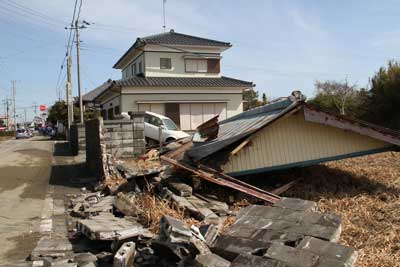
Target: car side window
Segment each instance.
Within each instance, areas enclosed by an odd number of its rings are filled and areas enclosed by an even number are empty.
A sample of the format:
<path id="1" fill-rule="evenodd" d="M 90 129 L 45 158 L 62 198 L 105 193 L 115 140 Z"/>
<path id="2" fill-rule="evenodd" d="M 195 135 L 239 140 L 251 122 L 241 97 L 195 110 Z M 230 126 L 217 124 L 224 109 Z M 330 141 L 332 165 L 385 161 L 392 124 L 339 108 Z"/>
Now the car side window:
<path id="1" fill-rule="evenodd" d="M 145 114 L 144 118 L 144 122 L 149 123 L 150 123 L 150 115 L 146 114 Z"/>
<path id="2" fill-rule="evenodd" d="M 150 116 L 149 123 L 155 126 L 160 127 L 162 124 L 161 118 L 160 120 L 159 118 L 152 116 Z"/>

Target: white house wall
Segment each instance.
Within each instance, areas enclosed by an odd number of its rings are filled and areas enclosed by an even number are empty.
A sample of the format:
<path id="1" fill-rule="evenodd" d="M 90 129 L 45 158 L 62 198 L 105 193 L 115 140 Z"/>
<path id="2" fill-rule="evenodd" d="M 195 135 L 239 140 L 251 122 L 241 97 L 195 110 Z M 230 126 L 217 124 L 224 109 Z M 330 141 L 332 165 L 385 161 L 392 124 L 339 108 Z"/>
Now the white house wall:
<path id="1" fill-rule="evenodd" d="M 219 73 L 201 73 L 185 72 L 185 64 L 184 53 L 169 52 L 145 52 L 146 72 L 146 77 L 205 77 L 213 78 L 222 76 Z M 160 69 L 160 58 L 171 58 L 171 69 Z"/>
<path id="2" fill-rule="evenodd" d="M 210 118 L 212 114 L 220 114 L 221 119 L 228 118 L 243 112 L 242 95 L 242 88 L 122 88 L 122 95 L 121 111 L 127 112 L 132 111 L 146 110 L 163 114 L 165 103 L 179 103 L 181 112 L 181 126 L 184 130 L 193 130 L 200 124 Z M 190 120 L 190 129 L 187 126 Z M 187 112 L 184 110 L 190 110 Z"/>
<path id="3" fill-rule="evenodd" d="M 297 163 L 330 158 L 389 147 L 391 144 L 385 142 L 352 132 L 333 127 L 305 121 L 303 112 L 298 113 L 277 121 L 261 130 L 252 137 L 251 143 L 243 148 L 235 155 L 231 155 L 228 162 L 222 167 L 223 171 L 229 173 L 237 173 L 280 166 L 289 166 Z"/>

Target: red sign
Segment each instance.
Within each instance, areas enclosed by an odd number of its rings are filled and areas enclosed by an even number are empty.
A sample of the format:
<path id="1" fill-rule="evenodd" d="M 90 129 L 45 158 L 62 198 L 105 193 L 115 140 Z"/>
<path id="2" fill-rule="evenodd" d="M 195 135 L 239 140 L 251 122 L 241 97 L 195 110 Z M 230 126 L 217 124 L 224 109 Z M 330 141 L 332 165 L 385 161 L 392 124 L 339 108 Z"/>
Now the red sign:
<path id="1" fill-rule="evenodd" d="M 46 109 L 45 105 L 40 105 L 39 107 L 40 111 L 45 111 Z"/>

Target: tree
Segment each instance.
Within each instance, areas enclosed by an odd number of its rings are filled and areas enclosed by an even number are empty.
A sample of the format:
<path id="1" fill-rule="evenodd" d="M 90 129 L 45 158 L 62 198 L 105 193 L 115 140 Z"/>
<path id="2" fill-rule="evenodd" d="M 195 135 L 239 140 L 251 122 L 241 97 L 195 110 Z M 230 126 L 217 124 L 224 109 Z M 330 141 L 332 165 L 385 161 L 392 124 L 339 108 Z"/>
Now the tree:
<path id="1" fill-rule="evenodd" d="M 315 86 L 317 94 L 316 98 L 320 98 L 321 102 L 331 106 L 329 107 L 332 109 L 336 109 L 337 112 L 345 116 L 348 102 L 350 102 L 352 97 L 354 97 L 356 93 L 356 85 L 349 86 L 346 78 L 346 82 L 330 81 L 321 82 L 316 80 Z"/>
<path id="2" fill-rule="evenodd" d="M 244 109 L 245 111 L 259 106 L 261 105 L 261 103 L 258 99 L 258 93 L 257 91 L 253 89 L 248 89 L 250 90 L 245 90 L 243 93 L 244 107 Z"/>
<path id="3" fill-rule="evenodd" d="M 267 103 L 267 98 L 265 93 L 263 93 L 262 96 L 262 105 L 266 105 Z"/>
<path id="4" fill-rule="evenodd" d="M 57 101 L 56 103 L 49 108 L 48 113 L 47 121 L 52 122 L 50 123 L 56 124 L 58 120 L 59 121 L 65 125 L 67 125 L 68 121 L 68 115 L 67 106 L 65 102 L 63 101 Z M 96 111 L 89 110 L 84 112 L 84 120 L 92 119 L 98 117 L 99 113 Z M 79 107 L 74 107 L 74 119 L 76 122 L 80 121 L 79 114 L 80 114 L 79 109 Z"/>
<path id="5" fill-rule="evenodd" d="M 366 112 L 364 103 L 367 102 L 368 96 L 368 91 L 364 89 L 358 90 L 356 84 L 349 85 L 346 79 L 344 82 L 332 81 L 328 81 L 322 82 L 320 81 L 316 81 L 315 86 L 316 92 L 316 96 L 308 101 L 308 103 L 316 106 L 324 110 L 356 118 L 362 117 Z"/>
<path id="6" fill-rule="evenodd" d="M 3 119 L 0 119 L 0 126 L 5 126 L 5 123 Z"/>
<path id="7" fill-rule="evenodd" d="M 63 101 L 58 101 L 56 102 L 50 108 L 49 106 L 47 121 L 52 123 L 55 124 L 59 121 L 65 125 L 67 125 L 68 116 L 67 107 L 66 103 Z"/>
<path id="8" fill-rule="evenodd" d="M 374 123 L 390 128 L 400 130 L 400 63 L 395 61 L 390 61 L 387 67 L 381 67 L 375 75 L 370 80 L 369 103 L 368 102 L 369 110 L 365 117 L 368 120 Z"/>

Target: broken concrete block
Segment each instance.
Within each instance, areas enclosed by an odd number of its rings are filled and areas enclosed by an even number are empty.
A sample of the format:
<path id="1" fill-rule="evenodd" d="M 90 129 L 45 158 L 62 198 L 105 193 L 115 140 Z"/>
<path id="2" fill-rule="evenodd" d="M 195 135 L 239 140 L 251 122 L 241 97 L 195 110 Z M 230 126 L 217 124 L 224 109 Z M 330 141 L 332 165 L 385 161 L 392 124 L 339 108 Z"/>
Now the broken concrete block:
<path id="1" fill-rule="evenodd" d="M 241 254 L 232 261 L 231 266 L 232 267 L 255 267 L 253 266 L 262 267 L 294 267 L 287 264 L 276 260 L 270 259 L 263 257 L 246 254 Z"/>
<path id="2" fill-rule="evenodd" d="M 305 200 L 293 198 L 288 198 L 282 197 L 281 200 L 272 205 L 275 207 L 279 207 L 284 208 L 301 211 L 305 211 L 309 212 L 316 211 L 317 207 L 317 206 L 316 202 Z"/>
<path id="3" fill-rule="evenodd" d="M 287 264 L 296 266 L 301 267 L 311 267 L 315 266 L 318 261 L 319 256 L 315 254 L 308 251 L 296 248 L 291 247 L 276 243 L 274 243 L 268 248 L 266 252 L 263 256 L 266 257 L 287 263 Z"/>
<path id="4" fill-rule="evenodd" d="M 161 238 L 168 241 L 168 242 L 175 243 L 189 243 L 192 236 L 191 230 L 187 227 L 180 221 L 172 217 L 166 215 L 161 218 L 160 223 L 160 232 Z"/>
<path id="5" fill-rule="evenodd" d="M 332 260 L 339 261 L 344 263 L 348 266 L 352 266 L 356 262 L 358 254 L 353 248 L 339 244 L 322 240 L 317 238 L 311 237 L 306 237 L 298 244 L 297 248 L 305 250 Z"/>
<path id="6" fill-rule="evenodd" d="M 217 227 L 213 224 L 208 224 L 204 225 L 201 225 L 199 229 L 204 238 L 207 245 L 211 247 L 218 236 L 218 231 Z"/>
<path id="7" fill-rule="evenodd" d="M 184 183 L 175 182 L 171 182 L 167 184 L 168 188 L 177 195 L 183 197 L 187 197 L 192 196 L 192 187 Z"/>
<path id="8" fill-rule="evenodd" d="M 47 257 L 43 259 L 43 267 L 78 267 L 78 263 L 70 261 L 72 260 L 68 258 L 55 258 Z"/>
<path id="9" fill-rule="evenodd" d="M 153 249 L 156 255 L 165 260 L 169 262 L 178 262 L 185 258 L 185 257 L 190 255 L 188 249 L 181 244 L 158 241 L 154 240 L 156 241 L 152 241 L 151 246 Z"/>
<path id="10" fill-rule="evenodd" d="M 129 267 L 133 265 L 134 258 L 135 256 L 135 243 L 133 242 L 125 242 L 120 248 L 114 256 L 113 267 Z"/>
<path id="11" fill-rule="evenodd" d="M 229 267 L 231 263 L 225 259 L 215 254 L 205 254 L 201 255 L 197 255 L 195 259 L 195 267 Z"/>
<path id="12" fill-rule="evenodd" d="M 64 257 L 72 254 L 72 245 L 68 239 L 64 238 L 56 238 L 42 237 L 35 248 L 32 252 L 30 256 L 31 260 L 38 260 L 44 257 Z"/>
<path id="13" fill-rule="evenodd" d="M 198 215 L 198 217 L 206 223 L 210 223 L 218 225 L 219 221 L 219 217 L 209 208 L 211 205 L 205 201 L 197 197 L 193 196 L 185 198 L 197 209 Z"/>
<path id="14" fill-rule="evenodd" d="M 203 241 L 194 236 L 192 236 L 190 240 L 190 248 L 194 255 L 201 254 L 210 254 L 211 252 L 205 241 Z"/>
<path id="15" fill-rule="evenodd" d="M 89 265 L 97 262 L 97 257 L 93 254 L 89 252 L 84 252 L 86 253 L 79 253 L 74 255 L 73 260 L 74 262 L 78 263 L 79 267 Z"/>
<path id="16" fill-rule="evenodd" d="M 97 216 L 93 217 L 90 219 L 82 219 L 77 221 L 77 227 L 78 231 L 82 233 L 92 240 L 122 240 L 136 236 L 151 237 L 154 235 L 151 233 L 140 224 L 132 219 L 128 221 L 127 217 L 123 218 L 116 217 L 112 214 L 108 213 L 102 213 Z"/>
<path id="17" fill-rule="evenodd" d="M 253 240 L 234 237 L 225 235 L 221 235 L 216 241 L 214 246 L 211 248 L 212 252 L 221 256 L 229 260 L 233 260 L 235 258 L 240 254 L 251 254 L 256 252 L 262 249 L 266 249 L 271 246 L 271 242 L 257 241 Z"/>

